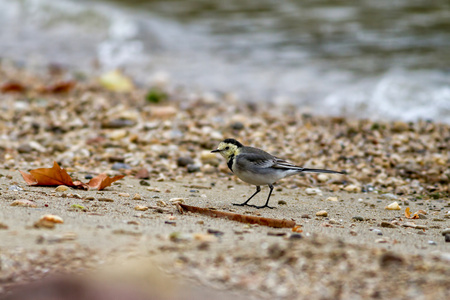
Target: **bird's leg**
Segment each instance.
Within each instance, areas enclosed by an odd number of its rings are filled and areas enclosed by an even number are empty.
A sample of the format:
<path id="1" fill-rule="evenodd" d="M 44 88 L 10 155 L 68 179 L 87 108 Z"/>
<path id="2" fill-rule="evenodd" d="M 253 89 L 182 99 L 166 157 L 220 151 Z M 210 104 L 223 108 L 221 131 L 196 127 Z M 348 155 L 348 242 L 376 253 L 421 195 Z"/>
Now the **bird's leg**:
<path id="1" fill-rule="evenodd" d="M 274 209 L 274 207 L 268 206 L 269 201 L 273 190 L 274 188 L 275 187 L 271 184 L 269 184 L 270 191 L 266 202 L 265 205 L 261 206 L 253 206 L 258 209 L 264 208 L 268 207 L 266 208 Z"/>
<path id="2" fill-rule="evenodd" d="M 233 205 L 238 206 L 243 206 L 248 205 L 248 206 L 252 206 L 254 205 L 249 205 L 248 203 L 253 197 L 261 191 L 261 190 L 260 186 L 256 186 L 256 192 L 249 198 L 244 202 L 239 204 L 240 203 L 232 203 Z"/>

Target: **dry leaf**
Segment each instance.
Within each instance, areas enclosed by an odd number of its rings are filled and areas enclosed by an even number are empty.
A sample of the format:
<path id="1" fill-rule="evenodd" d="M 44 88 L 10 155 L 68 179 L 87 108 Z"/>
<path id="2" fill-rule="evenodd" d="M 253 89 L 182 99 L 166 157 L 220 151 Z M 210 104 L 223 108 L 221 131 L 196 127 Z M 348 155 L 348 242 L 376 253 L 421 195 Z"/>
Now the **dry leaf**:
<path id="1" fill-rule="evenodd" d="M 405 217 L 409 219 L 419 219 L 419 215 L 417 214 L 425 212 L 422 210 L 417 211 L 419 212 L 414 213 L 414 214 L 411 218 L 411 213 L 409 208 L 408 206 L 405 210 Z"/>
<path id="2" fill-rule="evenodd" d="M 110 178 L 105 174 L 101 174 L 94 178 L 87 184 L 80 181 L 73 181 L 72 179 L 65 169 L 60 168 L 60 167 L 55 161 L 52 168 L 42 168 L 30 170 L 30 174 L 26 173 L 22 171 L 19 171 L 28 185 L 45 186 L 57 186 L 64 185 L 70 187 L 85 189 L 94 188 L 101 190 L 109 186 L 114 182 L 124 177 L 124 175 L 120 175 Z"/>
<path id="3" fill-rule="evenodd" d="M 20 83 L 19 82 L 11 81 L 3 84 L 0 89 L 2 93 L 17 92 L 24 92 L 26 89 L 26 87 Z"/>
<path id="4" fill-rule="evenodd" d="M 75 81 L 61 81 L 63 82 L 58 82 L 54 84 L 40 88 L 39 91 L 39 92 L 44 93 L 66 93 L 73 89 L 75 87 L 76 83 Z"/>
<path id="5" fill-rule="evenodd" d="M 111 178 L 110 178 L 107 174 L 103 173 L 91 179 L 87 185 L 91 188 L 94 189 L 102 190 L 107 187 L 111 185 L 114 182 L 123 178 L 126 175 L 118 175 Z"/>

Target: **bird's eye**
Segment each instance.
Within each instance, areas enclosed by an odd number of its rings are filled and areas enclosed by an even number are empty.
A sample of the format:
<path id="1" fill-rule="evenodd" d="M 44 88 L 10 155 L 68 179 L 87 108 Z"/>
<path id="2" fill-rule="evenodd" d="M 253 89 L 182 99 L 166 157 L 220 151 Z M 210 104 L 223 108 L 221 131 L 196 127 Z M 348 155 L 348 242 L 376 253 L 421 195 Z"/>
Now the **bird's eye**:
<path id="1" fill-rule="evenodd" d="M 225 146 L 225 150 L 229 150 L 229 146 L 227 146 L 226 148 Z"/>

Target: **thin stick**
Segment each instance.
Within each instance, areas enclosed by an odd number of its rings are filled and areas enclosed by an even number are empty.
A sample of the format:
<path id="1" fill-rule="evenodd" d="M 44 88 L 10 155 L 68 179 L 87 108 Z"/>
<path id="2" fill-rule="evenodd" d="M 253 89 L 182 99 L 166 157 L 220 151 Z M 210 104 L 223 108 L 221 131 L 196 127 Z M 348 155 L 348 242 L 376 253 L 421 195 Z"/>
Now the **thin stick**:
<path id="1" fill-rule="evenodd" d="M 179 203 L 179 206 L 185 211 L 202 214 L 208 216 L 218 218 L 223 218 L 239 222 L 253 224 L 257 224 L 270 227 L 279 228 L 291 228 L 296 225 L 295 221 L 288 220 L 284 219 L 277 219 L 254 216 L 245 215 L 226 212 L 191 206 Z"/>

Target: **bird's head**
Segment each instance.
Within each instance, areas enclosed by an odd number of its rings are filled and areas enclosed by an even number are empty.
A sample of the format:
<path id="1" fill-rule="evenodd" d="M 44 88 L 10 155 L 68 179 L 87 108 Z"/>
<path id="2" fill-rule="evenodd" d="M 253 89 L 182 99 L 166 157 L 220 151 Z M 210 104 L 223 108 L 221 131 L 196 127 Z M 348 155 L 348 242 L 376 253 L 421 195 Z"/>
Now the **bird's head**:
<path id="1" fill-rule="evenodd" d="M 240 150 L 238 150 L 244 146 L 241 143 L 234 139 L 225 139 L 225 140 L 221 142 L 215 150 L 211 151 L 213 153 L 219 153 L 225 158 L 228 160 L 229 158 L 238 154 Z"/>

